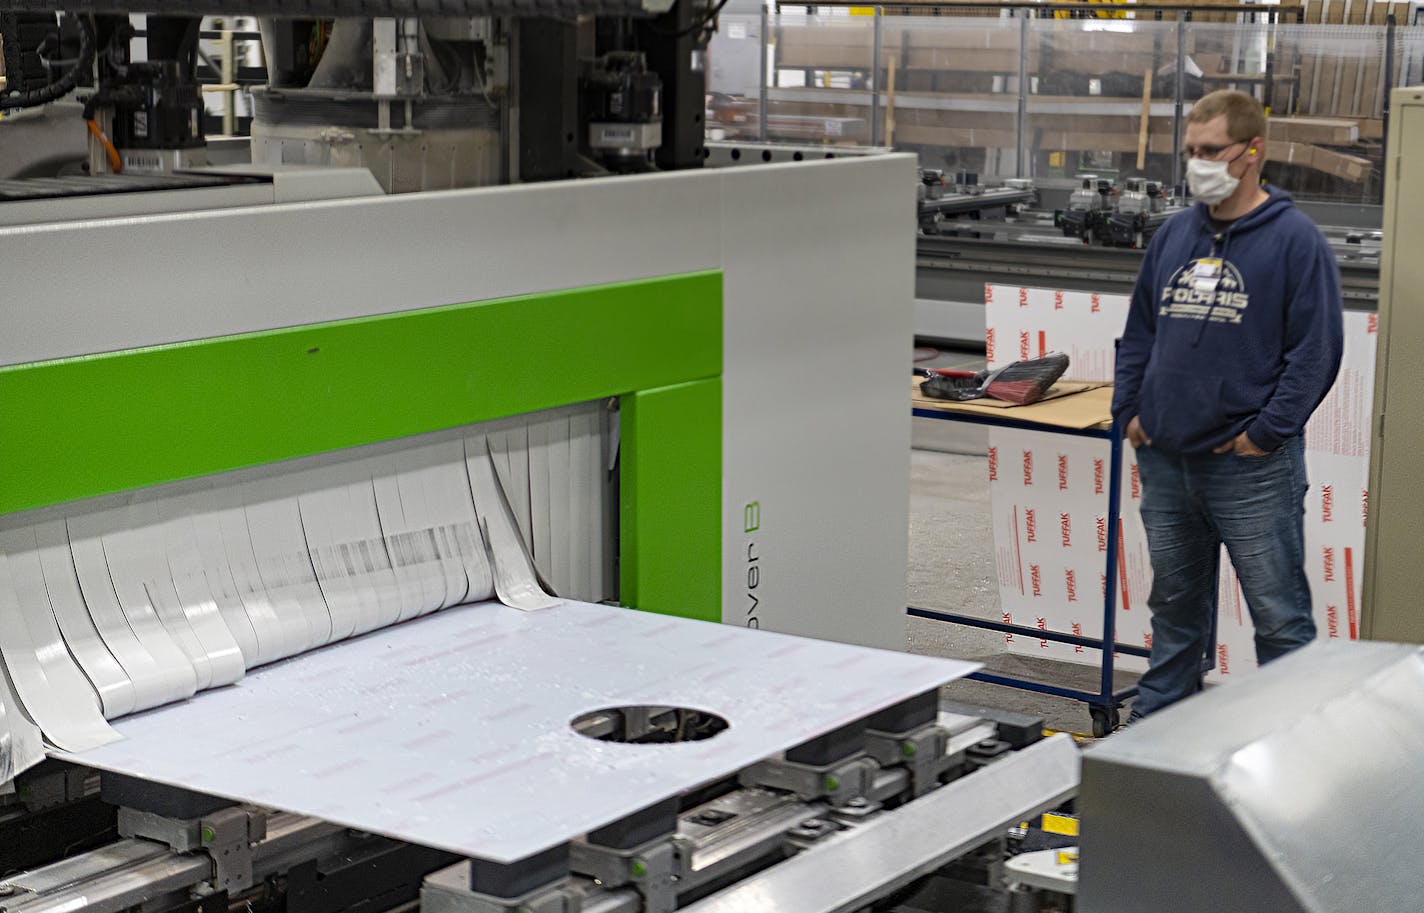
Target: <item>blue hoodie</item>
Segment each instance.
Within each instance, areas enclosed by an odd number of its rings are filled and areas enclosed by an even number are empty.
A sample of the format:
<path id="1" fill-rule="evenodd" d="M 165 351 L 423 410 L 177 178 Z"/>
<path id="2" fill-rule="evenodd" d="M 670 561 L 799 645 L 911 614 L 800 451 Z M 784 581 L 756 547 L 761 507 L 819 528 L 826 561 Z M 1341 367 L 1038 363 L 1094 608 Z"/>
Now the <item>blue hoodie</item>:
<path id="1" fill-rule="evenodd" d="M 1123 427 L 1136 415 L 1155 449 L 1181 454 L 1208 453 L 1244 431 L 1255 445 L 1269 453 L 1300 432 L 1332 385 L 1339 367 L 1344 340 L 1339 270 L 1325 238 L 1309 218 L 1296 209 L 1289 194 L 1268 185 L 1269 199 L 1219 232 L 1213 226 L 1204 203 L 1173 217 L 1156 233 L 1146 252 L 1117 356 L 1112 414 Z M 1200 257 L 1224 260 L 1215 293 L 1197 289 L 1193 266 Z"/>

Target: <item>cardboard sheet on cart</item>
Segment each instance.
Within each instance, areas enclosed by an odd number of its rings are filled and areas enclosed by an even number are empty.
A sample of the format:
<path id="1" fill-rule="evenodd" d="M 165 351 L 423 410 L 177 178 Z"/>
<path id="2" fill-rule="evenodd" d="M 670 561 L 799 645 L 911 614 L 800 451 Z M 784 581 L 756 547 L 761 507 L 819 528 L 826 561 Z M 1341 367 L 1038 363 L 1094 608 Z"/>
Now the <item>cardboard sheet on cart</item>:
<path id="1" fill-rule="evenodd" d="M 1039 402 L 1028 405 L 1019 405 L 989 398 L 960 402 L 935 399 L 920 393 L 920 379 L 913 379 L 912 384 L 912 400 L 914 407 L 958 414 L 979 415 L 1036 423 L 1052 427 L 1075 429 L 1105 428 L 1110 426 L 1112 387 L 1100 382 L 1060 381 Z"/>
<path id="2" fill-rule="evenodd" d="M 491 602 L 455 607 L 257 670 L 235 684 L 116 722 L 122 740 L 83 753 L 57 755 L 82 764 L 328 820 L 401 840 L 497 861 L 521 859 L 973 671 L 976 664 L 863 648 L 571 601 L 534 614 Z M 652 745 L 613 744 L 578 736 L 569 723 L 586 712 L 626 705 L 685 706 L 722 715 L 731 727 L 705 741 Z"/>

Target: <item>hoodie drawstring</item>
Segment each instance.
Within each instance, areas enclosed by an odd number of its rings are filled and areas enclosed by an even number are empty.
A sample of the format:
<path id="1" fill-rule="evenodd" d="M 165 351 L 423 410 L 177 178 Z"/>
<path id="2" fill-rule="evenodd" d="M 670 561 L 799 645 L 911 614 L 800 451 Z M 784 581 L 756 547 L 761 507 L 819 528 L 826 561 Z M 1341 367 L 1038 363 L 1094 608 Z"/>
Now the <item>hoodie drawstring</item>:
<path id="1" fill-rule="evenodd" d="M 1219 259 L 1221 263 L 1220 272 L 1218 276 L 1218 288 L 1221 280 L 1225 278 L 1225 272 L 1227 261 L 1227 256 L 1233 225 L 1220 232 L 1214 232 L 1209 258 Z M 1213 289 L 1212 300 L 1207 303 L 1207 312 L 1203 316 L 1191 345 L 1196 348 L 1204 334 L 1205 328 L 1210 321 L 1211 310 L 1214 306 L 1216 289 Z M 1217 253 L 1217 242 L 1221 244 L 1220 254 Z"/>

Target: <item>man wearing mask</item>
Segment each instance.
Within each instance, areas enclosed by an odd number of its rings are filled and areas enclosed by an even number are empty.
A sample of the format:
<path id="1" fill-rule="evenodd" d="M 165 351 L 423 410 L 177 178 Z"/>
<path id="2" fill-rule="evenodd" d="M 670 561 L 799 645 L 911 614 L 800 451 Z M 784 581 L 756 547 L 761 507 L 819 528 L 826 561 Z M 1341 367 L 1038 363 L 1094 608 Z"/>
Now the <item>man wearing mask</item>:
<path id="1" fill-rule="evenodd" d="M 1217 605 L 1219 554 L 1224 543 L 1251 611 L 1258 662 L 1266 663 L 1315 638 L 1311 598 L 1304 572 L 1303 520 L 1306 486 L 1302 428 L 1333 384 L 1342 354 L 1342 306 L 1338 268 L 1325 238 L 1285 192 L 1261 182 L 1267 127 L 1263 107 L 1247 93 L 1218 90 L 1195 102 L 1186 123 L 1187 182 L 1197 204 L 1169 220 L 1149 243 L 1117 355 L 1113 415 L 1136 450 L 1142 486 L 1141 509 L 1154 577 L 1148 602 L 1152 617 L 1151 657 L 1129 723 L 1200 690 L 1201 667 Z"/>

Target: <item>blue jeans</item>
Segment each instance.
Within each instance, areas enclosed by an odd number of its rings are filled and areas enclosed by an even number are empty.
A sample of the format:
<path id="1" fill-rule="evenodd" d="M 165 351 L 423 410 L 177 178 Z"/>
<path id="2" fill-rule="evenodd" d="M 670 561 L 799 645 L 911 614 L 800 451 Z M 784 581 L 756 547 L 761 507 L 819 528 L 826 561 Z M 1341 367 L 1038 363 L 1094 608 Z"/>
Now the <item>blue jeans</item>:
<path id="1" fill-rule="evenodd" d="M 1181 456 L 1144 447 L 1136 451 L 1142 486 L 1141 516 L 1145 526 L 1154 578 L 1148 602 L 1151 613 L 1152 641 L 1149 669 L 1141 680 L 1131 717 L 1142 717 L 1195 693 L 1200 687 L 1202 662 L 1217 608 L 1220 546 L 1224 543 L 1240 581 L 1255 629 L 1256 658 L 1263 664 L 1313 640 L 1316 634 L 1310 593 L 1304 571 L 1303 515 L 1307 487 L 1303 439 L 1297 435 L 1268 456 L 1258 458 L 1213 454 Z"/>

